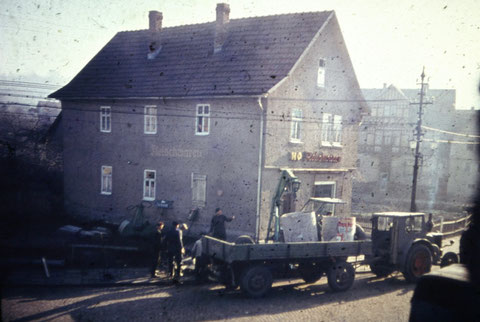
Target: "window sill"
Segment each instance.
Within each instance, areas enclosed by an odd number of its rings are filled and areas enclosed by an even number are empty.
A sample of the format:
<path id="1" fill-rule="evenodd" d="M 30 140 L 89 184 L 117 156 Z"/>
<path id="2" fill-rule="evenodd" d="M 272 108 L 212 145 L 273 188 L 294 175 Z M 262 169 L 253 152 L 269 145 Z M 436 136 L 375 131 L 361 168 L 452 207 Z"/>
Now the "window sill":
<path id="1" fill-rule="evenodd" d="M 158 133 L 156 132 L 144 132 L 145 135 L 155 135 Z"/>
<path id="2" fill-rule="evenodd" d="M 323 148 L 330 148 L 339 149 L 343 149 L 343 145 L 342 145 L 339 143 L 323 142 L 319 145 Z"/>
<path id="3" fill-rule="evenodd" d="M 198 132 L 194 134 L 197 136 L 205 136 L 209 135 L 209 132 Z"/>
<path id="4" fill-rule="evenodd" d="M 296 145 L 302 145 L 305 143 L 302 141 L 290 139 L 288 143 Z"/>
<path id="5" fill-rule="evenodd" d="M 112 195 L 112 193 L 110 192 L 101 192 L 101 195 Z"/>
<path id="6" fill-rule="evenodd" d="M 156 198 L 144 197 L 143 200 L 146 201 L 154 201 L 155 199 Z"/>

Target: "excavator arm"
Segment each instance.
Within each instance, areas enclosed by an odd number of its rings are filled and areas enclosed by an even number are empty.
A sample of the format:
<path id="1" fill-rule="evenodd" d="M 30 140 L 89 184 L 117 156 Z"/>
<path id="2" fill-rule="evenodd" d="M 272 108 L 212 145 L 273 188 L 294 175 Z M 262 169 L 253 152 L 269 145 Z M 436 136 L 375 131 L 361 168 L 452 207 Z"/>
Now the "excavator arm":
<path id="1" fill-rule="evenodd" d="M 292 191 L 295 193 L 297 192 L 300 186 L 301 182 L 294 174 L 292 170 L 283 170 L 280 179 L 274 196 L 272 199 L 272 205 L 271 210 L 265 242 L 269 240 L 273 224 L 273 240 L 278 242 L 279 238 L 280 225 L 279 218 L 279 207 L 280 207 L 283 194 L 287 191 Z"/>

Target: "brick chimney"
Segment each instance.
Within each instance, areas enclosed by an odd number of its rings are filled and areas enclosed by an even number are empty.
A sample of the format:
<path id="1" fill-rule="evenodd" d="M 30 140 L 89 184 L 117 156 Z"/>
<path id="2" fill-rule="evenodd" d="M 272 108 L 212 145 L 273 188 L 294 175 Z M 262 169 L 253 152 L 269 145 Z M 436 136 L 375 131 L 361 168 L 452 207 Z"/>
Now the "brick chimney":
<path id="1" fill-rule="evenodd" d="M 230 6 L 225 3 L 218 3 L 216 9 L 216 20 L 214 44 L 214 53 L 221 51 L 222 47 L 225 42 L 227 35 L 227 29 L 229 21 Z"/>
<path id="2" fill-rule="evenodd" d="M 163 16 L 161 12 L 157 11 L 149 11 L 149 30 L 151 33 L 148 48 L 147 58 L 151 60 L 156 58 L 159 54 L 162 48 L 161 43 L 161 33 Z"/>
<path id="3" fill-rule="evenodd" d="M 150 11 L 149 14 L 149 30 L 153 32 L 157 32 L 161 31 L 162 25 L 163 16 L 161 12 L 157 11 Z"/>

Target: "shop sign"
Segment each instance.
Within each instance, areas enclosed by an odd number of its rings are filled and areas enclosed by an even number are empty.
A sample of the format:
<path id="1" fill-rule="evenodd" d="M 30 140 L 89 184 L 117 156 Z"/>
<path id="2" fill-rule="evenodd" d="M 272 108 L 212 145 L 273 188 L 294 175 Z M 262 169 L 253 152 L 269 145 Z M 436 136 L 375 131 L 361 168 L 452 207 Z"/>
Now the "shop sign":
<path id="1" fill-rule="evenodd" d="M 331 155 L 327 155 L 322 153 L 314 152 L 292 152 L 291 151 L 290 156 L 291 161 L 298 161 L 319 162 L 338 163 L 342 160 L 340 156 Z"/>

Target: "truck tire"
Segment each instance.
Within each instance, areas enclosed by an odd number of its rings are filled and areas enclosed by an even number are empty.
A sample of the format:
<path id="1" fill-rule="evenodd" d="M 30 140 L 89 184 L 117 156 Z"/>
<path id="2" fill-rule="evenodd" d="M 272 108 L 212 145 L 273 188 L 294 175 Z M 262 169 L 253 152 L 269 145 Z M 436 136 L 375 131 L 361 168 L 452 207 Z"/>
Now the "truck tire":
<path id="1" fill-rule="evenodd" d="M 243 293 L 250 297 L 254 298 L 258 298 L 264 296 L 270 289 L 272 285 L 273 279 L 271 271 L 267 267 L 261 266 L 253 266 L 246 269 L 241 278 L 240 287 Z"/>
<path id="2" fill-rule="evenodd" d="M 321 278 L 323 274 L 323 270 L 315 263 L 301 263 L 299 266 L 299 273 L 302 278 L 307 284 L 311 284 L 316 282 L 321 279 Z"/>
<path id="3" fill-rule="evenodd" d="M 394 267 L 383 261 L 376 261 L 378 262 L 370 263 L 369 265 L 372 272 L 373 273 L 378 277 L 385 277 L 389 275 L 395 271 Z"/>
<path id="4" fill-rule="evenodd" d="M 349 289 L 353 284 L 355 277 L 355 271 L 353 267 L 350 263 L 344 262 L 336 262 L 330 266 L 327 272 L 328 284 L 330 288 L 334 291 L 345 291 Z"/>
<path id="5" fill-rule="evenodd" d="M 440 267 L 442 268 L 450 265 L 459 262 L 459 259 L 457 254 L 453 252 L 447 252 L 442 258 L 440 263 Z"/>
<path id="6" fill-rule="evenodd" d="M 432 264 L 432 256 L 430 251 L 428 247 L 422 244 L 413 244 L 408 253 L 404 268 L 402 273 L 407 281 L 413 283 L 417 282 L 420 277 L 426 273 L 430 272 Z"/>
<path id="7" fill-rule="evenodd" d="M 255 243 L 253 239 L 253 238 L 248 235 L 242 235 L 238 237 L 237 237 L 235 241 L 235 244 L 253 244 Z"/>
<path id="8" fill-rule="evenodd" d="M 356 231 L 354 235 L 354 240 L 364 240 L 368 239 L 368 237 L 363 228 L 358 224 L 356 224 Z"/>

